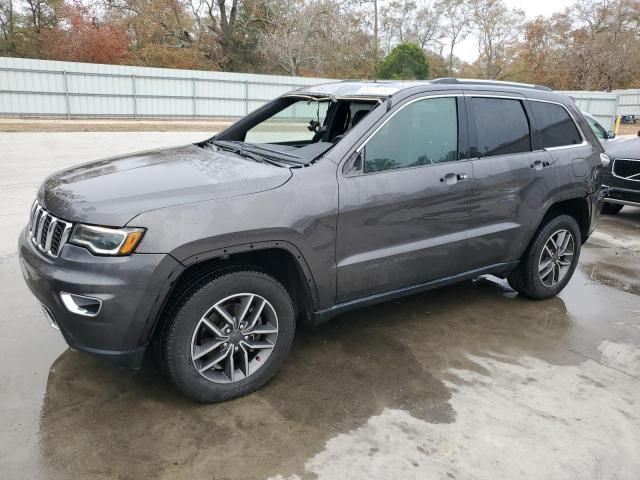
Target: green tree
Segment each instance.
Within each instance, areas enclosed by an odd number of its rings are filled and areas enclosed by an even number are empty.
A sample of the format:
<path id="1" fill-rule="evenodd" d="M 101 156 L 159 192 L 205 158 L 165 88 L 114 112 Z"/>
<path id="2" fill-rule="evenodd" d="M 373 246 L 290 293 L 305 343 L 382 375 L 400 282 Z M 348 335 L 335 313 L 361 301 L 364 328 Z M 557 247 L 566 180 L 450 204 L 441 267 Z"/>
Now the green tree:
<path id="1" fill-rule="evenodd" d="M 402 43 L 397 46 L 384 58 L 379 67 L 379 77 L 382 79 L 427 79 L 429 72 L 429 65 L 423 50 L 417 44 L 411 43 Z"/>

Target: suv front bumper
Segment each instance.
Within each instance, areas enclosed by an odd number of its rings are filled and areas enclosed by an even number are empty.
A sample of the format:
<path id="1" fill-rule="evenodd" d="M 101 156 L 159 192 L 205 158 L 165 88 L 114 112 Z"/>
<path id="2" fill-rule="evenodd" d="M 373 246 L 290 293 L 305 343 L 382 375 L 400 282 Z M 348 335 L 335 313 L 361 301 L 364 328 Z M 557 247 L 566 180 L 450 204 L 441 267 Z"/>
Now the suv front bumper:
<path id="1" fill-rule="evenodd" d="M 607 195 L 606 202 L 611 203 L 640 207 L 640 180 L 622 178 L 608 171 L 606 174 L 603 182 L 607 191 Z"/>
<path id="2" fill-rule="evenodd" d="M 19 250 L 20 262 L 24 278 L 29 288 L 46 309 L 70 346 L 78 350 L 112 359 L 119 364 L 137 369 L 141 364 L 150 334 L 174 276 L 183 268 L 171 255 L 159 254 L 134 254 L 123 257 L 111 257 L 95 256 L 83 248 L 68 244 L 63 246 L 58 258 L 50 258 L 35 248 L 25 227 L 19 238 Z M 101 300 L 101 307 L 95 316 L 87 316 L 72 312 L 64 304 L 60 295 L 62 291 Z"/>

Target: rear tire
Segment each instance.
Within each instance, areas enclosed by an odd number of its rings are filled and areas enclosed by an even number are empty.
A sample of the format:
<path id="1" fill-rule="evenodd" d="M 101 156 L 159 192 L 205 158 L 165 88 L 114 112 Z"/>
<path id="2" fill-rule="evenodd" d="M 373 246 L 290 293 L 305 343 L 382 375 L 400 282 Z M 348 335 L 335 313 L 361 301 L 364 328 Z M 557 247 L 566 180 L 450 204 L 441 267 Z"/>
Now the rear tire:
<path id="1" fill-rule="evenodd" d="M 546 220 L 535 235 L 530 245 L 517 268 L 508 277 L 509 285 L 519 293 L 533 299 L 546 299 L 557 295 L 567 284 L 571 278 L 577 265 L 581 248 L 581 233 L 577 222 L 573 217 L 566 215 L 560 215 Z"/>
<path id="2" fill-rule="evenodd" d="M 624 205 L 605 202 L 604 201 L 601 211 L 602 214 L 611 215 L 615 215 L 619 213 L 622 209 Z"/>
<path id="3" fill-rule="evenodd" d="M 289 351 L 295 334 L 295 312 L 292 300 L 285 288 L 274 278 L 260 271 L 244 270 L 215 274 L 210 276 L 181 296 L 171 310 L 162 332 L 160 351 L 163 370 L 179 391 L 197 402 L 208 403 L 229 400 L 249 393 L 259 388 L 272 378 L 283 362 Z"/>

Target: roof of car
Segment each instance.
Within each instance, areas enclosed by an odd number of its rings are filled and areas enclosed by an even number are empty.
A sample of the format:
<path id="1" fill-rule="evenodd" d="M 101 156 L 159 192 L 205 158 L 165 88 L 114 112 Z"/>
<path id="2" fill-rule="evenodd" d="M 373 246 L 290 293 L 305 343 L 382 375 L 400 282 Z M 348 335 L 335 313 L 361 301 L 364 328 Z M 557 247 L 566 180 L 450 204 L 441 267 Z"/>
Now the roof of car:
<path id="1" fill-rule="evenodd" d="M 548 92 L 552 91 L 547 87 L 530 84 L 489 80 L 471 79 L 439 78 L 431 80 L 416 80 L 398 81 L 394 80 L 368 81 L 348 80 L 303 87 L 291 93 L 301 95 L 323 95 L 341 97 L 351 96 L 374 97 L 387 97 L 403 90 L 418 87 L 427 87 L 439 85 L 448 85 L 454 87 L 495 87 L 513 89 L 531 89 Z"/>

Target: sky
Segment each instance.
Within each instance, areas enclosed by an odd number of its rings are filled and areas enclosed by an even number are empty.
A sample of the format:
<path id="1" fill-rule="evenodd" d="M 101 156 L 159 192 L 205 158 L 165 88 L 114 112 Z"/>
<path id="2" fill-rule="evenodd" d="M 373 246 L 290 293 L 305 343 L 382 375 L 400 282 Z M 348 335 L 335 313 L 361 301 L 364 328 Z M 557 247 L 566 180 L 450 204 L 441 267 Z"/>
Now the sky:
<path id="1" fill-rule="evenodd" d="M 531 19 L 539 16 L 543 16 L 547 17 L 555 13 L 562 12 L 567 7 L 574 3 L 574 0 L 504 0 L 507 6 L 512 9 L 517 8 L 523 10 L 527 18 Z M 454 54 L 464 61 L 471 62 L 478 58 L 478 52 L 477 41 L 473 36 L 469 36 L 454 49 Z"/>

